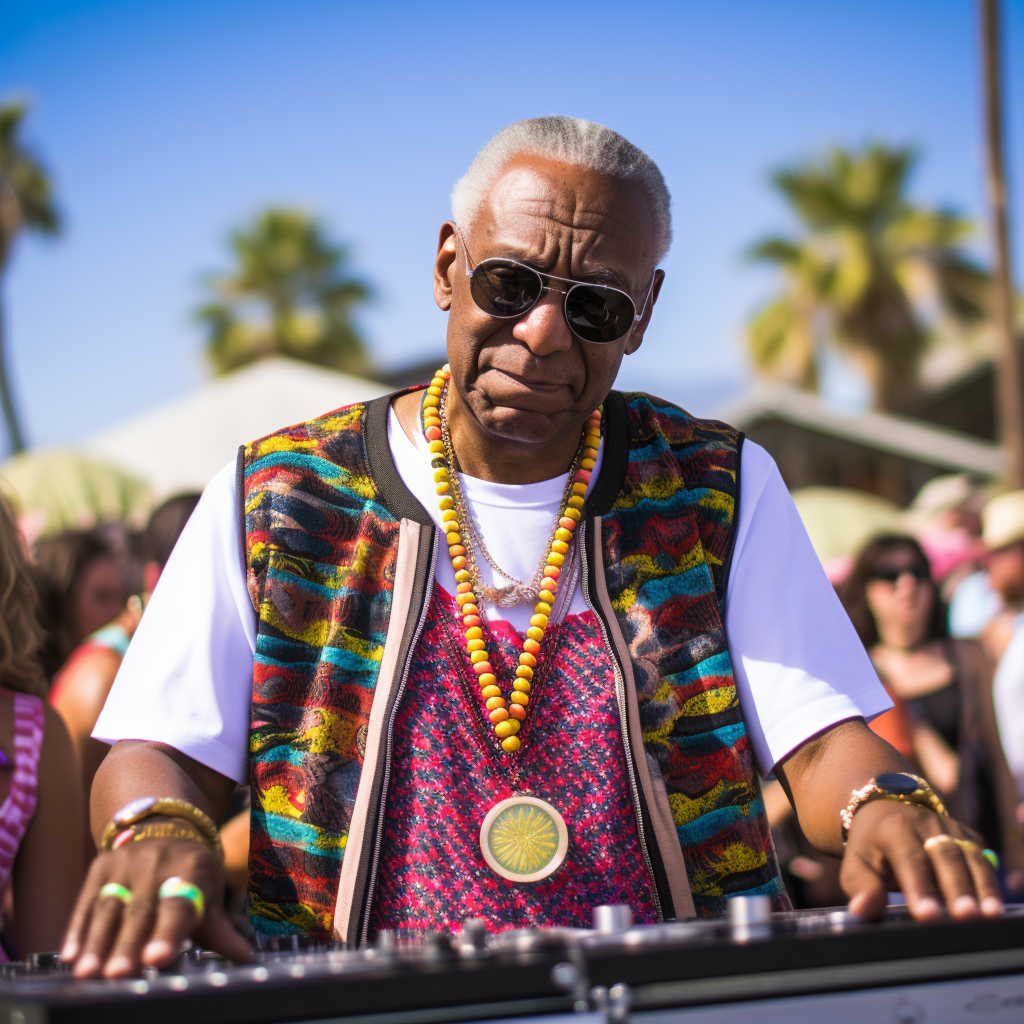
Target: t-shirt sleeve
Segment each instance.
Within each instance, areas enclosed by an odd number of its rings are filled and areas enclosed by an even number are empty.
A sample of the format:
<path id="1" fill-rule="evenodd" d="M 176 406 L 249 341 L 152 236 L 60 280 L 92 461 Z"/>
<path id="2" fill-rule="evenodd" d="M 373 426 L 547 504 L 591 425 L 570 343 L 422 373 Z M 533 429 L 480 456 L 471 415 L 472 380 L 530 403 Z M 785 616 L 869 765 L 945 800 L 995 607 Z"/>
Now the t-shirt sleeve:
<path id="1" fill-rule="evenodd" d="M 726 592 L 725 627 L 741 708 L 760 773 L 767 778 L 776 764 L 816 734 L 844 720 L 861 717 L 868 721 L 892 706 L 855 631 L 817 557 L 775 463 L 763 448 L 745 439 L 742 449 L 737 532 Z"/>
<path id="2" fill-rule="evenodd" d="M 231 463 L 210 482 L 174 548 L 126 654 L 92 736 L 109 744 L 127 738 L 164 743 L 241 784 L 248 782 L 248 741 L 256 618 L 248 593 L 242 563 L 235 493 L 235 466 Z"/>

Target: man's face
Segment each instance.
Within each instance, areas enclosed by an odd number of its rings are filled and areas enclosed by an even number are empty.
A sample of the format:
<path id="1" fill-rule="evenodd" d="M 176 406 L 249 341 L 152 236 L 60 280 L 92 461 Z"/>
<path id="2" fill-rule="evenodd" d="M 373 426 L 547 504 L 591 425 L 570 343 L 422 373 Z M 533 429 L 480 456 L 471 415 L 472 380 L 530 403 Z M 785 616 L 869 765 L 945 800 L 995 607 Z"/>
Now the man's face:
<path id="1" fill-rule="evenodd" d="M 640 186 L 620 183 L 594 172 L 536 156 L 520 155 L 513 159 L 493 183 L 471 224 L 459 226 L 463 242 L 458 244 L 450 222 L 442 228 L 435 271 L 435 295 L 441 308 L 450 310 L 447 339 L 453 386 L 484 432 L 534 445 L 577 430 L 585 418 L 604 400 L 613 383 L 623 355 L 639 348 L 663 275 L 660 271 L 644 316 L 624 339 L 608 344 L 585 343 L 570 331 L 563 313 L 564 293 L 546 290 L 536 305 L 517 319 L 500 319 L 483 312 L 472 299 L 467 269 L 490 257 L 512 258 L 543 272 L 575 280 L 611 285 L 628 293 L 640 313 L 654 272 L 653 220 L 648 199 Z M 467 265 L 466 246 L 473 262 Z M 570 287 L 553 281 L 554 288 Z"/>
<path id="2" fill-rule="evenodd" d="M 991 587 L 1008 603 L 1015 604 L 1024 600 L 1024 542 L 1018 542 L 991 552 L 988 557 L 988 568 Z"/>

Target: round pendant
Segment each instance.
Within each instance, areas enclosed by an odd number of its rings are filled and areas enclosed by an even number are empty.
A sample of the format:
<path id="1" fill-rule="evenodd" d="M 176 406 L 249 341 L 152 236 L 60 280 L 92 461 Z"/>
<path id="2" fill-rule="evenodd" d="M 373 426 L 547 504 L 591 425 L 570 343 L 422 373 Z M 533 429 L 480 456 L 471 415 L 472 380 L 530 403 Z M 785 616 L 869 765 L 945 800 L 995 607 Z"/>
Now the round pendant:
<path id="1" fill-rule="evenodd" d="M 568 832 L 563 818 L 555 808 L 545 801 L 529 796 L 516 796 L 501 801 L 492 807 L 485 817 L 480 829 L 480 844 L 485 861 L 494 872 L 505 879 L 516 882 L 535 882 L 543 879 L 555 872 L 565 859 L 568 846 Z"/>

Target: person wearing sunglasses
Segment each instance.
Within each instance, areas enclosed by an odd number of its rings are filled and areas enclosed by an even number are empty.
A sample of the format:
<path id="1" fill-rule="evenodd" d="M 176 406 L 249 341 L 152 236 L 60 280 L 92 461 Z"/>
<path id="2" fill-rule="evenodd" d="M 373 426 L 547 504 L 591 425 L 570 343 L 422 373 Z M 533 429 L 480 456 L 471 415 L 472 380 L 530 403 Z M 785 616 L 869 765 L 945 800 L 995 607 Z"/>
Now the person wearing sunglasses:
<path id="1" fill-rule="evenodd" d="M 163 575 L 96 729 L 113 747 L 93 786 L 93 825 L 100 848 L 62 952 L 78 975 L 123 975 L 171 961 L 185 936 L 239 959 L 247 950 L 220 910 L 224 875 L 213 830 L 237 781 L 252 788 L 248 905 L 256 935 L 367 943 L 383 929 L 409 940 L 481 917 L 492 931 L 528 926 L 589 926 L 594 904 L 628 904 L 637 922 L 725 914 L 728 895 L 761 893 L 788 907 L 759 788 L 758 772 L 782 778 L 813 842 L 839 856 L 848 840 L 844 879 L 855 913 L 879 917 L 890 886 L 902 885 L 917 916 L 1001 914 L 997 880 L 980 847 L 865 722 L 890 704 L 823 572 L 771 458 L 727 424 L 695 418 L 663 399 L 613 389 L 623 359 L 641 347 L 666 276 L 660 265 L 671 243 L 670 196 L 655 161 L 610 128 L 565 116 L 521 120 L 495 135 L 454 188 L 452 219 L 441 225 L 433 267 L 433 297 L 447 316 L 447 359 L 426 385 L 342 409 L 251 443 L 208 487 Z M 673 338 L 668 349 L 685 369 L 692 342 Z"/>
<path id="2" fill-rule="evenodd" d="M 872 722 L 872 728 L 903 750 L 935 788 L 955 816 L 985 836 L 990 845 L 1002 854 L 1010 888 L 1016 892 L 1024 891 L 1024 842 L 1017 819 L 1014 786 L 999 742 L 992 697 L 992 670 L 979 642 L 948 637 L 946 612 L 931 574 L 928 558 L 916 540 L 904 535 L 883 535 L 870 542 L 861 552 L 841 590 L 843 603 L 896 707 Z"/>

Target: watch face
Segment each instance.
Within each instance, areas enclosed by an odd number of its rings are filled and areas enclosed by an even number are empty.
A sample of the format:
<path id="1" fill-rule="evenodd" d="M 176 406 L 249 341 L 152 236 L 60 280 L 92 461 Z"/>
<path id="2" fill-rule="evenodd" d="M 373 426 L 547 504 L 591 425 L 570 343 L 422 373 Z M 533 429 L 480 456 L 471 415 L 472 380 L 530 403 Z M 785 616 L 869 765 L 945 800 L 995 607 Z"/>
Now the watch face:
<path id="1" fill-rule="evenodd" d="M 884 773 L 877 776 L 875 780 L 877 786 L 884 791 L 897 795 L 910 795 L 919 788 L 918 782 L 909 775 L 898 773 Z"/>

